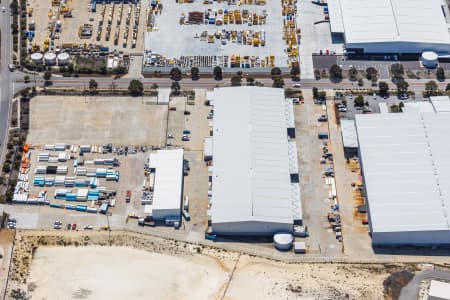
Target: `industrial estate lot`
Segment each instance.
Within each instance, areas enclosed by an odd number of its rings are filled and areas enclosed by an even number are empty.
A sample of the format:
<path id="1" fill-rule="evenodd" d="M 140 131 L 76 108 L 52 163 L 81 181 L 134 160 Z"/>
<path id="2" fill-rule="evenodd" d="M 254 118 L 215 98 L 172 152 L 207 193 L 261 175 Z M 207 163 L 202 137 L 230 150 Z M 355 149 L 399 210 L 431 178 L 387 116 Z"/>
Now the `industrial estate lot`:
<path id="1" fill-rule="evenodd" d="M 119 229 L 124 228 L 169 236 L 175 233 L 172 227 L 159 226 L 155 228 L 138 226 L 134 216 L 145 216 L 146 212 L 141 202 L 143 185 L 148 179 L 144 173 L 144 167 L 148 162 L 150 154 L 162 147 L 185 149 L 184 158 L 190 162 L 190 170 L 184 178 L 183 196 L 189 196 L 189 207 L 190 221 L 184 220 L 176 235 L 192 241 L 204 241 L 204 231 L 208 228 L 208 204 L 209 176 L 208 167 L 204 160 L 204 138 L 209 136 L 213 120 L 206 117 L 211 113 L 212 106 L 205 105 L 207 90 L 195 89 L 195 101 L 188 101 L 186 97 L 172 97 L 170 104 L 157 104 L 157 97 L 76 97 L 38 96 L 30 101 L 30 128 L 27 142 L 30 146 L 29 194 L 35 196 L 45 191 L 51 203 L 69 205 L 74 202 L 54 199 L 55 192 L 62 188 L 55 186 L 33 186 L 33 178 L 41 176 L 35 169 L 55 164 L 38 161 L 38 156 L 44 152 L 57 157 L 59 152 L 45 150 L 46 145 L 66 144 L 74 147 L 82 145 L 101 146 L 110 143 L 117 149 L 110 153 L 84 153 L 85 168 L 100 168 L 104 166 L 87 165 L 97 159 L 115 158 L 119 166 L 112 168 L 120 174 L 118 182 L 99 178 L 97 185 L 114 192 L 115 205 L 109 209 L 107 214 L 82 212 L 46 206 L 19 204 L 7 207 L 11 217 L 18 220 L 17 229 L 52 229 L 55 220 L 61 220 L 65 224 L 77 224 L 79 230 L 90 224 L 94 229 L 107 228 Z M 345 118 L 346 114 L 336 114 L 333 100 L 324 105 L 314 103 L 310 90 L 303 90 L 304 103 L 294 105 L 298 166 L 300 174 L 301 200 L 303 215 L 303 224 L 307 226 L 309 236 L 295 239 L 306 243 L 306 255 L 313 257 L 342 257 L 375 258 L 367 226 L 361 223 L 368 216 L 364 213 L 358 213 L 358 206 L 363 205 L 365 201 L 350 184 L 360 181 L 358 164 L 348 164 L 344 158 L 341 132 L 336 117 Z M 272 242 L 266 239 L 255 243 L 243 245 L 241 239 L 229 237 L 218 239 L 226 244 L 230 243 L 254 252 L 273 253 Z M 335 199 L 339 199 L 341 222 L 344 226 L 341 239 L 327 217 L 334 207 Z M 80 160 L 77 150 L 68 152 L 71 158 L 64 162 L 58 162 L 57 166 L 67 166 L 67 176 L 75 175 L 74 160 Z M 334 168 L 336 182 L 332 183 L 324 174 L 329 167 Z M 322 162 L 325 146 L 335 159 Z M 328 142 L 317 137 L 320 132 L 327 132 L 329 136 Z M 182 140 L 184 130 L 190 130 L 188 142 Z M 131 202 L 126 204 L 125 199 L 127 191 L 131 191 Z M 119 149 L 129 148 L 128 155 L 119 154 Z M 328 116 L 328 122 L 318 122 L 322 115 Z M 78 204 L 97 207 L 92 201 Z M 334 91 L 329 90 L 327 94 L 332 95 Z M 78 188 L 72 188 L 75 194 Z"/>
<path id="2" fill-rule="evenodd" d="M 145 49 L 159 54 L 169 58 L 179 58 L 185 56 L 225 56 L 231 59 L 232 56 L 243 56 L 255 57 L 262 61 L 271 55 L 275 55 L 275 65 L 283 67 L 288 65 L 285 50 L 285 41 L 283 41 L 283 19 L 281 5 L 257 5 L 256 3 L 266 1 L 241 1 L 241 5 L 229 5 L 227 1 L 219 2 L 212 2 L 206 5 L 201 1 L 190 3 L 179 3 L 182 1 L 170 1 L 165 3 L 160 15 L 156 15 L 155 22 L 157 28 L 151 32 L 146 33 L 146 42 Z M 215 24 L 204 24 L 202 19 L 200 24 L 181 24 L 180 17 L 185 16 L 187 23 L 189 12 L 204 12 L 208 10 L 215 12 L 222 11 L 240 11 L 240 15 L 245 10 L 251 15 L 266 16 L 264 23 L 259 22 L 255 25 L 250 26 L 246 19 L 240 24 L 232 23 L 219 25 Z M 242 32 L 252 32 L 260 35 L 257 48 L 248 38 L 249 43 L 243 42 L 239 37 Z M 235 40 L 213 37 L 217 33 L 222 34 L 222 31 L 235 32 Z M 204 31 L 209 36 L 213 36 L 212 40 L 208 41 L 206 36 L 202 37 Z M 260 44 L 261 39 L 265 41 L 265 46 Z M 254 5 L 245 5 L 245 2 L 249 3 L 254 2 Z"/>
<path id="3" fill-rule="evenodd" d="M 167 106 L 156 105 L 157 97 L 151 98 L 117 97 L 113 99 L 104 97 L 84 97 L 56 96 L 44 97 L 38 96 L 31 104 L 30 108 L 31 112 L 30 125 L 28 140 L 29 144 L 49 144 L 62 143 L 79 145 L 84 144 L 102 145 L 108 143 L 112 143 L 116 145 L 146 145 L 161 146 L 165 144 L 165 135 L 167 122 L 163 121 L 167 119 Z"/>
<path id="4" fill-rule="evenodd" d="M 86 168 L 112 168 L 92 164 L 97 159 L 117 158 L 118 166 L 112 169 L 120 173 L 118 182 L 99 179 L 97 185 L 115 193 L 115 206 L 110 208 L 107 215 L 64 210 L 53 207 L 19 205 L 8 208 L 12 216 L 18 220 L 17 228 L 35 229 L 40 228 L 52 228 L 55 220 L 61 220 L 63 224 L 76 223 L 79 229 L 83 229 L 88 224 L 97 229 L 102 227 L 121 228 L 128 226 L 136 230 L 137 222 L 128 216 L 144 216 L 144 207 L 141 203 L 143 183 L 145 179 L 144 168 L 149 159 L 149 155 L 167 144 L 171 148 L 185 148 L 185 160 L 190 161 L 190 173 L 184 180 L 184 193 L 190 198 L 191 220 L 184 225 L 184 229 L 204 233 L 207 226 L 206 212 L 208 204 L 208 169 L 203 159 L 203 138 L 209 135 L 209 121 L 206 117 L 211 108 L 204 105 L 206 90 L 196 90 L 196 99 L 188 104 L 185 97 L 174 97 L 170 102 L 171 111 L 168 105 L 158 105 L 154 97 L 116 97 L 112 98 L 98 97 L 75 97 L 39 96 L 32 100 L 30 104 L 31 110 L 29 136 L 27 142 L 30 146 L 30 169 L 28 173 L 29 187 L 29 195 L 34 197 L 45 191 L 48 195 L 50 203 L 69 205 L 74 202 L 54 199 L 55 191 L 68 188 L 56 186 L 33 186 L 33 179 L 40 176 L 48 178 L 48 175 L 35 174 L 37 169 L 56 164 L 37 160 L 43 152 L 57 158 L 61 151 L 45 150 L 46 146 L 58 144 L 77 146 L 84 145 L 97 146 L 99 150 L 104 144 L 113 143 L 115 150 L 111 153 L 84 153 L 82 158 L 78 152 L 67 149 L 64 153 L 68 153 L 69 159 L 57 162 L 58 166 L 67 167 L 67 172 L 60 175 L 75 176 L 76 172 L 74 161 L 84 160 Z M 182 141 L 183 130 L 190 129 L 190 141 Z M 131 202 L 125 203 L 126 191 L 131 191 Z M 98 207 L 89 201 L 80 204 L 85 204 L 89 207 Z M 128 148 L 128 155 L 118 153 L 126 148 Z M 184 115 L 185 108 L 191 111 L 190 115 Z M 72 191 L 76 193 L 78 188 L 74 187 Z M 42 118 L 43 114 L 50 117 Z M 76 180 L 84 178 L 78 176 Z"/>
<path id="5" fill-rule="evenodd" d="M 143 35 L 146 30 L 147 14 L 149 3 L 148 1 L 143 1 L 139 4 L 140 10 L 137 15 L 137 4 L 108 3 L 96 4 L 96 11 L 92 11 L 91 0 L 68 1 L 63 5 L 53 5 L 53 1 L 28 0 L 28 23 L 33 22 L 36 30 L 28 29 L 36 34 L 30 45 L 44 47 L 47 40 L 49 47 L 51 34 L 49 30 L 49 24 L 54 24 L 58 20 L 61 22 L 60 29 L 55 31 L 54 47 L 59 49 L 64 48 L 81 46 L 84 47 L 94 44 L 101 45 L 112 50 L 123 51 L 127 53 L 134 52 L 142 52 L 144 40 Z M 80 32 L 83 26 L 92 30 L 91 36 L 81 36 Z M 135 20 L 138 20 L 137 33 L 133 47 L 133 25 L 135 25 Z M 107 28 L 111 27 L 110 36 L 111 37 L 107 38 Z M 116 32 L 118 37 L 116 44 L 115 39 Z M 68 13 L 72 15 L 69 17 L 64 17 Z M 123 34 L 128 31 L 126 38 Z"/>

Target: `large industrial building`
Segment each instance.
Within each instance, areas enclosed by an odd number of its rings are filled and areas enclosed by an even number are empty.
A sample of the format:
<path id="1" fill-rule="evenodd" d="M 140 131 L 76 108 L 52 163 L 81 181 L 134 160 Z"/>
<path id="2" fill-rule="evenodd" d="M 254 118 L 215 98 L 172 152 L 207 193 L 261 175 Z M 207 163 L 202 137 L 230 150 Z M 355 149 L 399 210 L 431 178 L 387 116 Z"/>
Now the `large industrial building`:
<path id="1" fill-rule="evenodd" d="M 450 158 L 449 154 L 450 144 L 450 113 L 423 113 L 360 115 L 356 115 L 356 126 L 360 150 L 361 165 L 369 216 L 369 223 L 373 246 L 420 245 L 425 246 L 446 245 L 450 244 Z"/>
<path id="2" fill-rule="evenodd" d="M 152 215 L 154 220 L 158 221 L 181 220 L 181 207 L 183 191 L 183 149 L 174 149 L 170 150 L 158 150 L 150 163 L 155 169 L 152 208 Z"/>
<path id="3" fill-rule="evenodd" d="M 343 35 L 347 53 L 365 54 L 420 54 L 427 51 L 432 51 L 442 55 L 450 55 L 450 37 L 444 13 L 443 2 L 439 0 L 376 0 L 328 0 L 331 32 L 335 35 Z"/>
<path id="4" fill-rule="evenodd" d="M 301 211 L 299 177 L 296 145 L 294 140 L 295 130 L 292 99 L 285 99 L 283 89 L 255 87 L 217 88 L 214 93 L 214 108 L 212 160 L 213 160 L 212 176 L 211 220 L 212 232 L 221 235 L 271 235 L 278 232 L 292 232 L 294 223 L 302 223 Z"/>

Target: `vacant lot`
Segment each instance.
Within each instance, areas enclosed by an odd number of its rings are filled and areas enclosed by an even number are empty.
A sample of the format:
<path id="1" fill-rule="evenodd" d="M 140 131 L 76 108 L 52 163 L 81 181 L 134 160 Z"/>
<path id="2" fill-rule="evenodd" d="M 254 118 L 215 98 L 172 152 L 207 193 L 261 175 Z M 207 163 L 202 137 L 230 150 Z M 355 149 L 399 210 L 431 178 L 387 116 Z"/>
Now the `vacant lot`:
<path id="1" fill-rule="evenodd" d="M 31 293 L 34 299 L 67 299 L 71 298 L 106 299 L 216 299 L 228 274 L 223 271 L 215 260 L 206 256 L 174 257 L 127 248 L 117 247 L 111 248 L 99 247 L 79 248 L 71 247 L 67 248 L 49 247 L 43 247 L 38 250 L 32 264 L 30 281 L 36 285 L 36 289 Z M 75 256 L 77 264 L 73 264 Z"/>
<path id="2" fill-rule="evenodd" d="M 166 130 L 167 106 L 154 105 L 149 98 L 117 97 L 110 98 L 102 97 L 82 97 L 38 96 L 30 102 L 30 127 L 28 142 L 34 144 L 56 143 L 101 145 L 107 143 L 112 143 L 118 145 L 155 145 L 159 146 L 163 144 Z"/>
<path id="3" fill-rule="evenodd" d="M 233 254 L 222 253 L 221 255 L 183 254 L 175 256 L 147 252 L 135 249 L 122 247 L 40 247 L 36 252 L 32 263 L 28 284 L 33 299 L 61 299 L 76 298 L 99 299 L 219 299 L 224 295 L 226 299 L 383 299 L 383 281 L 390 272 L 380 265 L 369 266 L 321 265 L 297 264 L 289 265 L 246 256 L 237 257 Z M 237 262 L 237 266 L 229 286 L 226 287 L 231 271 Z M 361 278 L 365 278 L 365 284 L 361 285 Z"/>

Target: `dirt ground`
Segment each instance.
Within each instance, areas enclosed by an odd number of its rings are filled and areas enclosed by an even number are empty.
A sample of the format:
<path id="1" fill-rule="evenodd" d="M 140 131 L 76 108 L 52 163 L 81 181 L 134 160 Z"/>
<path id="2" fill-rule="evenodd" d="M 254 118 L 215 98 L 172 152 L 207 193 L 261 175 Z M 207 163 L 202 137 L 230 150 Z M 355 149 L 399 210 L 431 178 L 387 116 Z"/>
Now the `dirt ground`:
<path id="1" fill-rule="evenodd" d="M 66 97 L 62 98 L 58 96 L 39 96 L 30 101 L 30 128 L 27 143 L 50 144 L 56 143 L 101 145 L 107 143 L 112 143 L 118 145 L 161 145 L 164 140 L 165 127 L 167 115 L 167 106 L 153 104 L 153 98 L 116 97 L 112 98 L 98 97 Z"/>
<path id="2" fill-rule="evenodd" d="M 46 295 L 49 299 L 60 299 L 68 295 L 93 299 L 123 299 L 125 295 L 135 298 L 153 296 L 158 299 L 205 299 L 383 299 L 383 282 L 390 274 L 390 270 L 402 266 L 386 266 L 379 264 L 316 264 L 308 263 L 288 264 L 236 253 L 133 233 L 111 232 L 110 239 L 107 232 L 66 232 L 22 231 L 17 234 L 9 292 L 18 288 L 25 290 L 34 298 L 39 299 Z"/>
<path id="3" fill-rule="evenodd" d="M 14 232 L 6 230 L 0 230 L 0 295 L 4 295 L 7 280 L 7 276 L 10 263 L 12 246 L 14 238 Z"/>

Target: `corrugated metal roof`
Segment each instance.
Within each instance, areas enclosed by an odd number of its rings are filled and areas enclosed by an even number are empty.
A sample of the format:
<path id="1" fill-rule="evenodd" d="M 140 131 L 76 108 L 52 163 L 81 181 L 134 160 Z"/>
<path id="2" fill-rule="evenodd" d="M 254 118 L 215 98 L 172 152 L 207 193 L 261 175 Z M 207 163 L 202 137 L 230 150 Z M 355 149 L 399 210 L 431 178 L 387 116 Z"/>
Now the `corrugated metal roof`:
<path id="1" fill-rule="evenodd" d="M 344 27 L 340 0 L 328 0 L 328 5 L 330 18 L 330 22 L 331 32 L 336 33 L 343 33 L 345 32 Z"/>
<path id="2" fill-rule="evenodd" d="M 293 212 L 288 151 L 288 145 L 284 91 L 280 89 L 255 87 L 242 87 L 238 88 L 221 88 L 215 90 L 214 99 L 214 117 L 213 154 L 212 215 L 212 223 L 244 221 L 260 221 L 286 223 L 293 223 Z"/>
<path id="3" fill-rule="evenodd" d="M 358 148 L 358 140 L 356 132 L 355 122 L 356 121 L 352 120 L 341 119 L 341 131 L 343 143 L 343 146 L 347 148 Z"/>
<path id="4" fill-rule="evenodd" d="M 432 96 L 434 97 L 430 97 L 431 104 L 432 104 L 435 111 L 439 113 L 446 112 L 450 112 L 450 98 L 447 96 Z"/>
<path id="5" fill-rule="evenodd" d="M 450 206 L 450 158 L 448 154 L 450 147 L 450 114 L 422 113 L 424 114 L 394 114 L 356 115 L 356 123 L 365 184 L 368 198 L 371 225 L 374 232 L 394 232 L 417 231 L 450 230 L 449 220 Z"/>
<path id="6" fill-rule="evenodd" d="M 371 0 L 329 0 L 331 24 L 339 27 L 341 21 L 344 27 L 346 43 L 400 42 L 408 42 L 446 44 L 450 44 L 450 38 L 446 21 L 441 8 L 441 0 L 379 0 L 375 1 Z"/>
<path id="7" fill-rule="evenodd" d="M 435 112 L 435 111 L 432 104 L 430 102 L 426 102 L 424 101 L 422 102 L 405 102 L 403 107 L 402 110 L 405 113 L 428 113 Z"/>
<path id="8" fill-rule="evenodd" d="M 172 150 L 158 150 L 156 154 L 155 181 L 153 199 L 153 210 L 172 209 L 180 208 L 182 191 L 183 169 L 183 149 L 174 149 Z"/>

